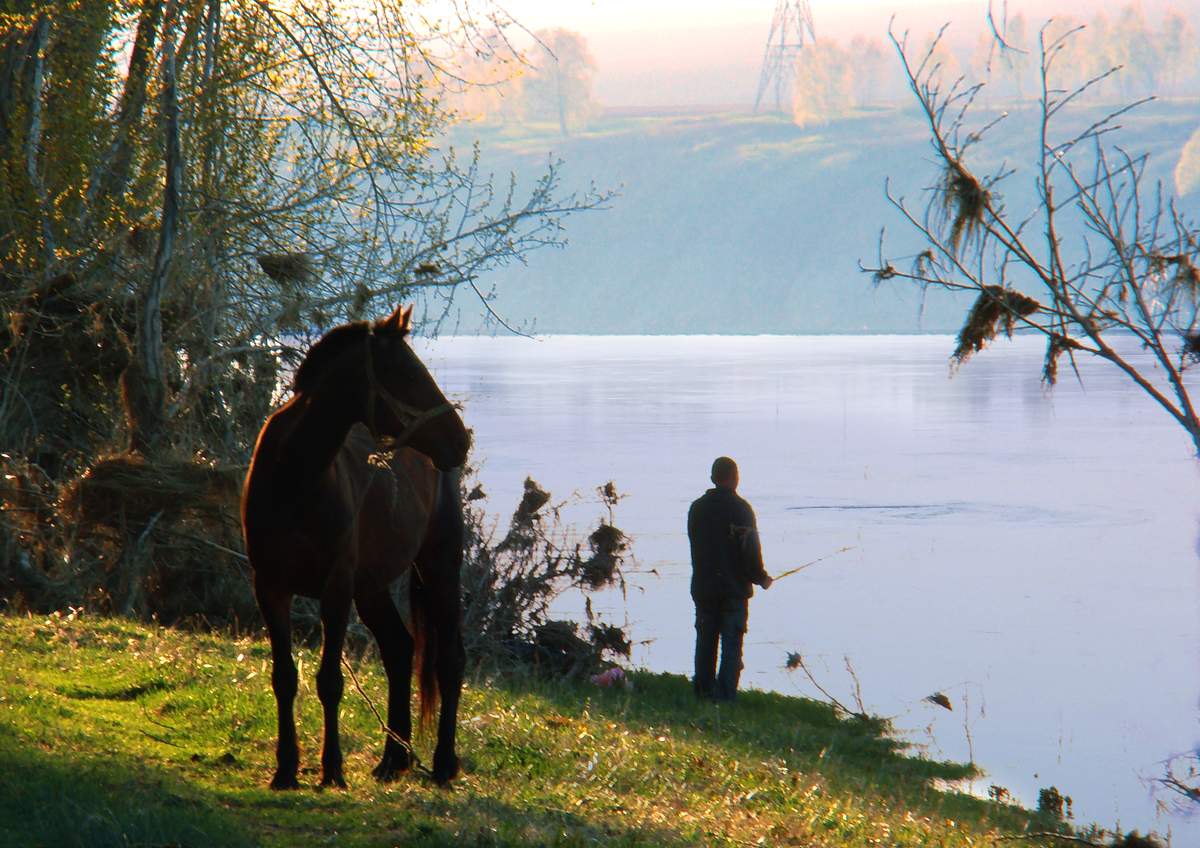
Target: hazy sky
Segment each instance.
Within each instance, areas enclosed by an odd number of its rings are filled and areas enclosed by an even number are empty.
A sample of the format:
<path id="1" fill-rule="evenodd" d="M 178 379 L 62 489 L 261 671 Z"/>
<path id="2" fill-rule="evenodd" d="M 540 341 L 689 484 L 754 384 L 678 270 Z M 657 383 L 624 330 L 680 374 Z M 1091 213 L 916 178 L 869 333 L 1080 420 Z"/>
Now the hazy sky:
<path id="1" fill-rule="evenodd" d="M 724 27 L 750 24 L 762 28 L 768 25 L 776 3 L 771 0 L 744 0 L 738 3 L 727 0 L 511 0 L 502 6 L 523 22 L 536 27 L 558 25 L 582 31 L 627 31 L 632 29 L 694 27 Z M 809 2 L 815 18 L 848 15 L 856 16 L 866 13 L 956 5 L 942 0 L 839 0 L 832 2 Z"/>
<path id="2" fill-rule="evenodd" d="M 713 27 L 720 28 L 750 24 L 766 29 L 777 4 L 776 0 L 501 0 L 500 6 L 530 27 L 559 26 L 590 32 Z M 920 19 L 930 16 L 967 16 L 983 20 L 989 0 L 809 0 L 818 32 L 827 27 L 836 32 L 854 31 L 858 26 L 881 22 L 885 25 L 889 17 Z M 1111 13 L 1128 4 L 1130 0 L 1007 0 L 1010 13 L 1046 15 L 1065 11 L 1084 16 L 1101 8 Z M 1197 0 L 1136 0 L 1135 4 L 1150 12 L 1163 7 L 1194 8 Z M 992 4 L 997 16 L 1004 6 L 1005 0 L 993 0 Z"/>
<path id="3" fill-rule="evenodd" d="M 499 5 L 531 30 L 560 26 L 584 34 L 598 65 L 595 95 L 604 106 L 620 108 L 687 106 L 739 106 L 753 101 L 775 0 L 500 0 Z M 885 39 L 889 20 L 895 14 L 897 29 L 925 33 L 948 21 L 952 24 L 951 34 L 973 41 L 985 26 L 987 0 L 810 0 L 817 37 L 845 41 L 858 34 Z M 1037 21 L 1057 12 L 1087 18 L 1102 8 L 1112 15 L 1127 3 L 1096 0 L 1008 0 L 1009 14 L 1020 12 Z M 1200 0 L 1142 0 L 1139 5 L 1153 18 L 1164 6 L 1197 12 Z M 992 0 L 998 15 L 1004 0 Z"/>

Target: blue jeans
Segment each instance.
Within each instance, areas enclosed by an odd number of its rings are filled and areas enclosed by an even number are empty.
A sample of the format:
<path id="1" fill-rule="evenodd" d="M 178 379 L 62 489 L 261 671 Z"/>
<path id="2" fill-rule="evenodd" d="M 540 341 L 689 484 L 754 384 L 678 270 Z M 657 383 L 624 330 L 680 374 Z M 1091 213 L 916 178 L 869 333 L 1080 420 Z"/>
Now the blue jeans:
<path id="1" fill-rule="evenodd" d="M 713 601 L 696 601 L 696 635 L 694 688 L 697 696 L 722 701 L 732 701 L 736 695 L 742 664 L 742 648 L 748 620 L 748 599 L 739 598 Z M 720 647 L 720 667 L 717 671 L 718 643 Z"/>

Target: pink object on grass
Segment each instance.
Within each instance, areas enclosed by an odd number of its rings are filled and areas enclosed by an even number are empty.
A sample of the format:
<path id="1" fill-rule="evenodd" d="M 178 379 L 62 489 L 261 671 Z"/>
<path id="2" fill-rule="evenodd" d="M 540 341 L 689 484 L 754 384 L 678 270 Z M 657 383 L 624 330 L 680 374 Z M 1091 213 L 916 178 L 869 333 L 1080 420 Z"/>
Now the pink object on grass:
<path id="1" fill-rule="evenodd" d="M 603 687 L 611 687 L 625 681 L 625 675 L 623 669 L 618 667 L 614 667 L 593 676 L 589 680 L 594 684 Z"/>

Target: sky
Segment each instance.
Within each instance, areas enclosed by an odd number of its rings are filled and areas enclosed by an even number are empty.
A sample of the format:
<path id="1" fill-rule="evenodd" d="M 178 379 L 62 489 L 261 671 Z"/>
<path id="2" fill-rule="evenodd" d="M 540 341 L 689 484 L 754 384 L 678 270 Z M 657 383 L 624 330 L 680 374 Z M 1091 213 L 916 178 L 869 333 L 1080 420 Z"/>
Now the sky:
<path id="1" fill-rule="evenodd" d="M 766 38 L 776 4 L 773 0 L 640 0 L 507 0 L 500 6 L 530 30 L 561 26 L 584 34 L 599 67 L 594 87 L 597 99 L 609 109 L 741 105 L 754 99 Z M 810 0 L 817 37 L 847 37 L 860 31 L 883 36 L 895 0 L 839 0 L 835 3 Z M 912 10 L 923 12 L 964 4 L 937 0 L 916 0 Z"/>
<path id="2" fill-rule="evenodd" d="M 628 110 L 705 106 L 737 107 L 753 101 L 761 68 L 765 42 L 777 0 L 499 0 L 498 5 L 531 31 L 558 26 L 584 34 L 598 67 L 594 88 L 596 99 L 609 109 Z M 844 42 L 856 35 L 886 39 L 889 19 L 895 14 L 897 29 L 924 33 L 950 21 L 952 38 L 956 30 L 972 41 L 986 25 L 987 0 L 810 0 L 816 36 Z M 1023 12 L 1033 20 L 1064 12 L 1088 18 L 1101 8 L 1114 12 L 1125 3 L 1084 0 L 1007 0 L 1009 13 Z M 1150 17 L 1165 7 L 1197 11 L 1200 0 L 1141 0 L 1140 5 Z M 997 15 L 1005 0 L 992 0 Z"/>
<path id="3" fill-rule="evenodd" d="M 638 29 L 725 28 L 750 25 L 765 30 L 776 5 L 774 0 L 746 0 L 737 3 L 726 0 L 590 0 L 511 0 L 502 4 L 506 10 L 531 27 L 554 25 L 590 32 L 625 32 Z M 815 18 L 828 17 L 830 10 L 836 10 L 837 17 L 886 16 L 899 6 L 914 10 L 942 6 L 965 5 L 944 0 L 841 0 L 834 2 L 809 1 Z"/>
<path id="4" fill-rule="evenodd" d="M 651 29 L 757 27 L 765 32 L 777 4 L 776 0 L 500 0 L 500 6 L 530 28 L 556 25 L 591 33 L 622 32 Z M 946 16 L 984 18 L 989 0 L 809 0 L 819 36 L 823 28 L 841 34 L 886 23 L 889 17 L 917 19 Z M 1067 11 L 1080 16 L 1102 8 L 1112 11 L 1127 4 L 1122 0 L 1007 0 L 1010 13 L 1046 14 L 1048 10 Z M 1196 0 L 1138 0 L 1137 4 L 1148 12 L 1164 6 L 1177 8 L 1196 7 Z M 1006 0 L 991 0 L 998 15 Z"/>

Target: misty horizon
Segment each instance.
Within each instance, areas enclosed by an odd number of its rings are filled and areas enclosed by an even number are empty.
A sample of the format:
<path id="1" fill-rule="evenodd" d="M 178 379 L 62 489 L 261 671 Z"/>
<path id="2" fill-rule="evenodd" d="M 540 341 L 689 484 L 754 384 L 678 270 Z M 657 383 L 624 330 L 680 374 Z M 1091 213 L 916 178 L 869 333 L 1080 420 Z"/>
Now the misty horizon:
<path id="1" fill-rule="evenodd" d="M 615 4 L 565 3 L 544 10 L 535 2 L 509 4 L 506 8 L 529 31 L 563 28 L 583 36 L 596 63 L 593 96 L 598 106 L 618 113 L 650 109 L 731 108 L 752 107 L 762 67 L 764 49 L 775 3 L 764 2 L 716 14 L 673 17 L 663 11 L 603 17 L 601 7 Z M 810 1 L 818 44 L 832 43 L 845 48 L 853 39 L 877 40 L 894 61 L 886 35 L 894 14 L 894 31 L 900 36 L 907 30 L 917 42 L 949 23 L 945 39 L 954 51 L 968 53 L 987 32 L 988 3 L 953 0 L 948 2 L 885 4 L 874 1 L 833 5 Z M 1131 5 L 1140 10 L 1153 29 L 1167 12 L 1178 11 L 1194 23 L 1200 18 L 1200 3 L 1160 1 L 1115 4 L 1098 9 L 1094 3 L 1064 0 L 1054 3 L 1008 2 L 1008 17 L 1024 16 L 1034 33 L 1042 21 L 1065 16 L 1089 20 L 1102 11 L 1113 19 Z M 994 3 L 996 19 L 1001 21 L 1002 3 Z"/>

